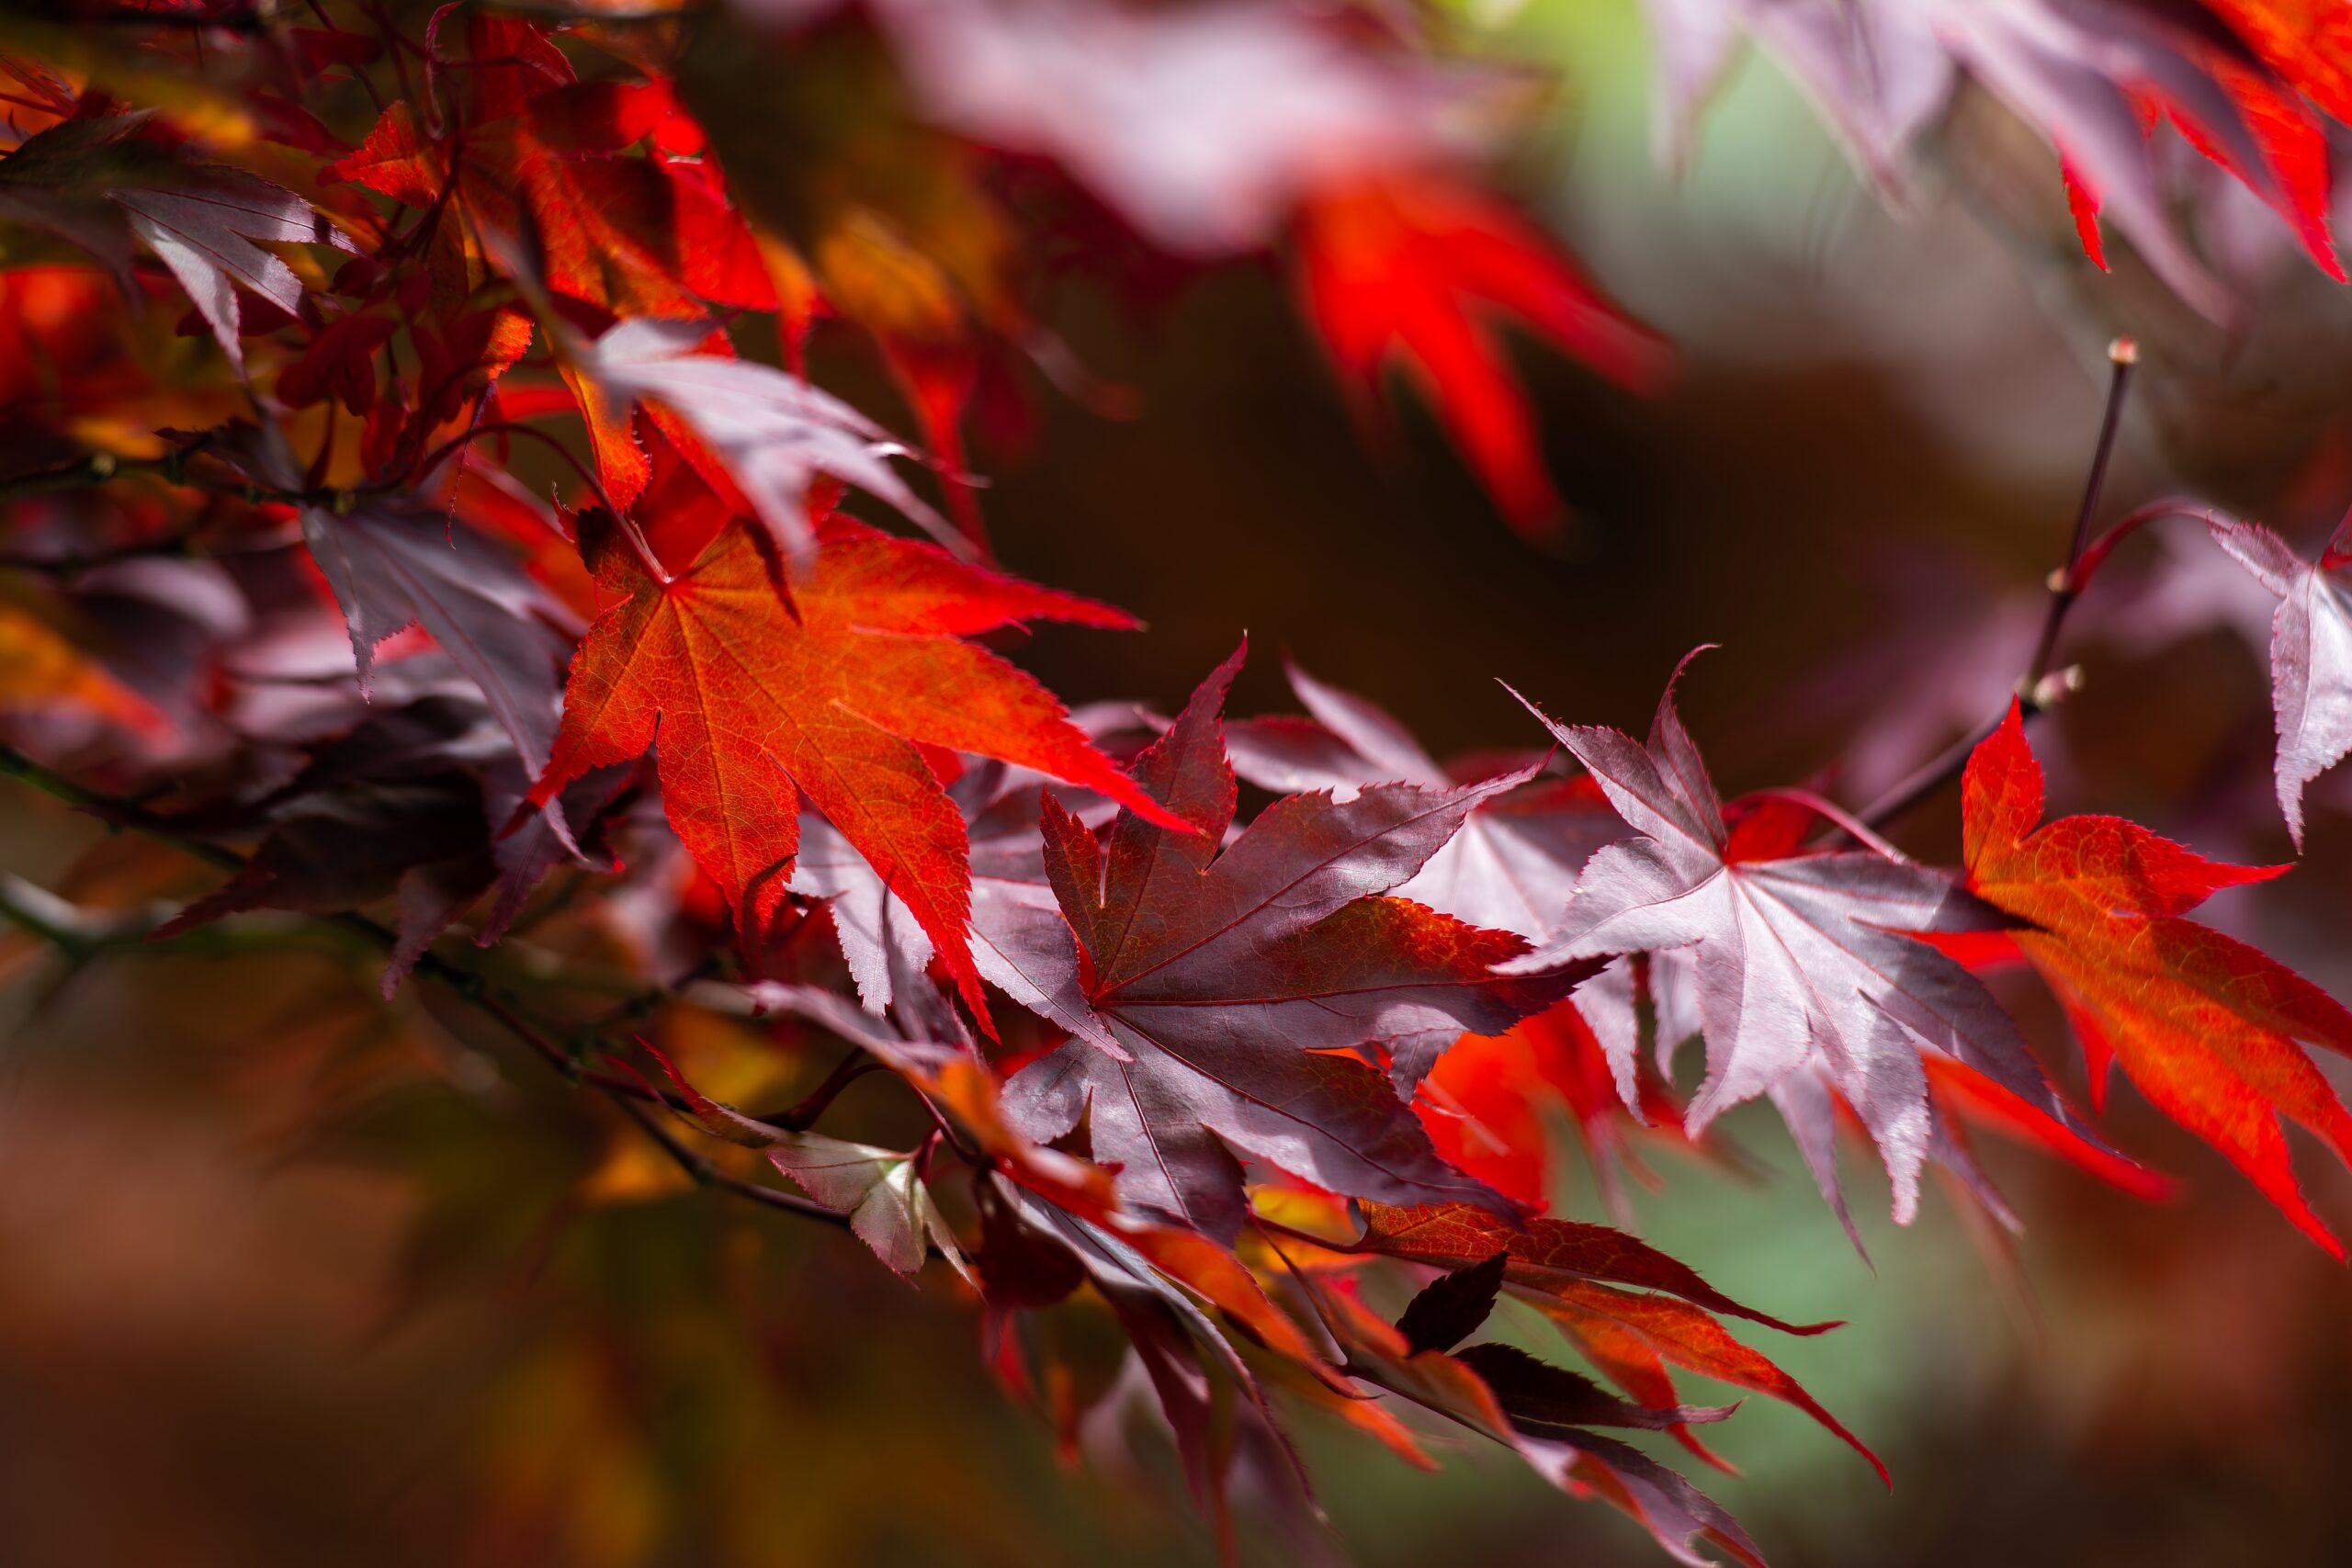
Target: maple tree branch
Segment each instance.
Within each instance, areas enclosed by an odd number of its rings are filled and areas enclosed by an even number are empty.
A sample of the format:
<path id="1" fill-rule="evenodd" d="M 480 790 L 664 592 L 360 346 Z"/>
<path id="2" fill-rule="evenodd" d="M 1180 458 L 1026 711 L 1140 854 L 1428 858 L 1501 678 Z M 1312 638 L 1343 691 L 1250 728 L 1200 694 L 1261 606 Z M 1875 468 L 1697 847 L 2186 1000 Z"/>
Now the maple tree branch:
<path id="1" fill-rule="evenodd" d="M 658 1104 L 681 1112 L 692 1110 L 684 1098 L 652 1088 L 631 1077 L 590 1066 L 518 1010 L 509 994 L 495 987 L 488 977 L 427 949 L 416 959 L 415 973 L 446 987 L 526 1044 L 568 1080 L 629 1100 Z M 12 748 L 0 744 L 0 774 L 16 778 L 114 827 L 128 827 L 231 874 L 243 871 L 248 863 L 235 852 L 175 832 L 168 821 L 130 802 L 89 790 Z M 861 1053 L 852 1053 L 805 1099 L 779 1116 L 762 1118 L 799 1132 L 811 1126 L 850 1082 L 884 1066 Z M 390 952 L 399 942 L 398 933 L 363 914 L 349 912 L 316 917 L 320 923 L 352 933 L 376 948 Z M 670 993 L 653 987 L 631 1000 L 628 1016 L 639 1016 Z M 0 908 L 0 917 L 14 918 L 14 910 Z M 611 1025 L 608 1021 L 593 1026 L 599 1032 Z"/>
<path id="2" fill-rule="evenodd" d="M 240 498 L 251 504 L 267 501 L 300 506 L 324 505 L 345 507 L 353 491 L 345 487 L 317 486 L 294 491 L 264 484 L 238 473 L 225 479 L 188 470 L 192 460 L 201 456 L 214 433 L 209 432 L 189 446 L 176 447 L 155 457 L 124 457 L 100 450 L 69 464 L 0 481 L 0 504 L 72 490 L 100 487 L 127 478 L 153 476 L 171 486 Z"/>
<path id="3" fill-rule="evenodd" d="M 121 940 L 111 932 L 94 930 L 79 910 L 50 892 L 11 874 L 0 874 L 0 916 L 43 942 L 73 963 L 81 962 Z"/>
<path id="4" fill-rule="evenodd" d="M 0 775 L 15 778 L 101 820 L 111 829 L 131 828 L 209 865 L 233 874 L 244 870 L 245 861 L 234 852 L 179 834 L 166 819 L 155 816 L 133 802 L 93 792 L 10 746 L 0 745 Z"/>
<path id="5" fill-rule="evenodd" d="M 1341 1254 L 1352 1254 L 1363 1251 L 1362 1241 L 1341 1242 L 1286 1224 L 1258 1213 L 1253 1209 L 1248 1218 L 1255 1229 L 1269 1235 L 1279 1235 L 1307 1244 L 1325 1251 Z"/>
<path id="6" fill-rule="evenodd" d="M 610 1096 L 613 1105 L 699 1186 L 709 1187 L 744 1200 L 848 1229 L 853 1217 L 793 1193 L 732 1176 L 660 1125 L 657 1118 L 639 1102 L 621 1094 Z"/>
<path id="7" fill-rule="evenodd" d="M 198 32 L 209 30 L 257 35 L 264 30 L 264 19 L 257 6 L 249 6 L 239 10 L 211 14 L 149 10 L 129 5 L 111 10 L 75 17 L 74 22 L 102 27 L 129 28 L 151 28 L 168 31 Z"/>
<path id="8" fill-rule="evenodd" d="M 531 1049 L 569 1081 L 595 1089 L 700 1186 L 710 1187 L 760 1204 L 846 1227 L 851 1218 L 810 1200 L 728 1174 L 662 1127 L 641 1101 L 678 1109 L 682 1101 L 621 1077 L 588 1067 L 481 976 L 428 950 L 418 957 L 414 972 L 442 985 Z M 94 793 L 7 745 L 0 747 L 0 775 L 11 776 L 113 825 L 128 826 L 223 871 L 242 872 L 247 861 L 233 852 L 176 834 L 165 822 L 132 804 Z M 0 915 L 54 945 L 70 958 L 87 958 L 96 946 L 80 933 L 66 931 L 51 912 L 32 909 L 20 899 L 0 898 Z M 364 914 L 344 913 L 319 918 L 324 925 L 357 935 L 385 951 L 398 945 L 397 933 Z M 854 1056 L 820 1084 L 808 1119 L 813 1121 L 847 1083 L 863 1075 Z"/>
<path id="9" fill-rule="evenodd" d="M 2137 361 L 2137 348 L 2132 338 L 2117 338 L 2109 347 L 2111 373 L 2107 400 L 2088 476 L 2075 518 L 2064 566 L 2050 579 L 2050 600 L 2031 661 L 2019 683 L 2020 701 L 2037 699 L 2039 686 L 2049 672 L 2066 615 L 2087 584 L 2088 573 L 2080 570 L 2092 536 L 2090 531 L 2116 442 L 2131 375 Z"/>
<path id="10" fill-rule="evenodd" d="M 148 558 L 187 556 L 195 530 L 185 530 L 160 538 L 120 545 L 96 550 L 51 555 L 41 555 L 24 552 L 0 552 L 0 567 L 22 571 L 72 577 L 124 560 Z"/>
<path id="11" fill-rule="evenodd" d="M 957 1130 L 933 1098 L 919 1086 L 909 1084 L 933 1122 L 934 1130 L 930 1138 L 935 1140 L 944 1140 L 959 1158 L 976 1168 L 987 1168 L 989 1163 L 984 1154 Z"/>
<path id="12" fill-rule="evenodd" d="M 692 967 L 673 980 L 647 985 L 631 980 L 619 994 L 621 1000 L 598 1021 L 597 1028 L 608 1031 L 650 1015 L 662 1005 L 680 999 L 701 980 L 718 977 L 725 968 L 725 956 L 719 950 L 709 952 Z"/>
<path id="13" fill-rule="evenodd" d="M 2075 518 L 2065 563 L 2048 579 L 2049 599 L 2031 658 L 2013 696 L 2024 718 L 2035 717 L 2076 688 L 2072 671 L 2053 681 L 2051 671 L 2067 615 L 2115 541 L 2153 518 L 2180 508 L 2177 502 L 2157 502 L 2130 514 L 2093 543 L 2091 527 L 2114 451 L 2132 373 L 2138 361 L 2135 343 L 2121 336 L 2109 344 L 2110 380 L 2093 458 Z M 1874 829 L 1888 827 L 1961 778 L 1974 750 L 2000 725 L 2007 712 L 1986 721 L 1859 814 L 1861 823 Z"/>
<path id="14" fill-rule="evenodd" d="M 155 458 L 121 458 L 108 452 L 95 452 L 74 463 L 0 481 L 0 503 L 76 489 L 97 486 L 137 474 L 175 475 L 187 454 L 178 451 Z"/>

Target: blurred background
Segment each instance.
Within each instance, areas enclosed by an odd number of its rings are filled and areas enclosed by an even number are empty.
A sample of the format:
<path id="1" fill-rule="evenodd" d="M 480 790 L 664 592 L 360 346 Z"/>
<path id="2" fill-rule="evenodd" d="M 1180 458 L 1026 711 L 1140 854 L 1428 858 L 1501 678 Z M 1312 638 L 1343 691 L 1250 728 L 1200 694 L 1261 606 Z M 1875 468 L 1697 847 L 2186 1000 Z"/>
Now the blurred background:
<path id="1" fill-rule="evenodd" d="M 1020 657 L 1065 698 L 1174 705 L 1246 629 L 1256 650 L 1233 711 L 1287 710 L 1279 656 L 1389 706 L 1441 755 L 1537 740 L 1498 677 L 1568 718 L 1641 728 L 1677 658 L 1716 642 L 1682 687 L 1684 712 L 1726 790 L 1815 779 L 1860 802 L 1996 710 L 2028 657 L 2041 580 L 2059 562 L 2100 413 L 2109 339 L 2132 333 L 2143 360 L 2105 511 L 2188 491 L 2314 546 L 2352 500 L 2352 300 L 2287 251 L 2237 260 L 2250 310 L 2231 331 L 2192 317 L 2125 254 L 2104 277 L 2082 260 L 2047 150 L 1985 105 L 1972 105 L 1913 212 L 1890 214 L 1769 62 L 1743 63 L 1678 171 L 1654 155 L 1648 52 L 1631 0 L 1539 0 L 1502 34 L 1531 66 L 1564 68 L 1511 181 L 1614 294 L 1679 346 L 1672 386 L 1640 400 L 1547 354 L 1518 356 L 1573 524 L 1548 553 L 1512 535 L 1409 396 L 1393 441 L 1365 443 L 1272 266 L 1220 269 L 1146 312 L 1080 292 L 1057 324 L 1092 369 L 1138 393 L 1140 417 L 1113 420 L 1044 393 L 1020 447 L 979 443 L 989 524 L 1012 570 L 1134 609 L 1147 634 L 1042 631 Z M 680 1192 L 586 1106 L 413 987 L 387 1015 L 360 954 L 293 947 L 266 923 L 170 954 L 129 954 L 74 973 L 11 937 L 0 1089 L 0 1502 L 12 1561 L 33 1564 L 1194 1564 L 1216 1553 L 1168 1466 L 1071 1465 L 985 1373 L 966 1305 L 893 1279 L 848 1237 Z M 1767 1312 L 1851 1325 L 1768 1348 L 1888 1461 L 1894 1491 L 1798 1413 L 1755 1400 L 1720 1437 L 1740 1476 L 1699 1476 L 1780 1565 L 2336 1563 L 2352 1558 L 2352 1282 L 2206 1149 L 2147 1111 L 2119 1079 L 2107 1122 L 2118 1145 L 2188 1182 L 2180 1202 L 2152 1208 L 2035 1156 L 1989 1159 L 2030 1227 L 2010 1276 L 1935 1197 L 1907 1232 L 1889 1226 L 1871 1160 L 1847 1160 L 1875 1271 L 1854 1255 L 1765 1107 L 1732 1118 L 1754 1179 L 1659 1154 L 1635 1207 L 1643 1234 Z M 2085 666 L 2084 690 L 2040 731 L 2054 811 L 2119 811 L 2228 860 L 2288 858 L 2270 791 L 2266 596 L 2191 525 L 2143 539 L 2081 607 L 2062 658 Z M 1340 1542 L 1371 1566 L 1659 1562 L 1636 1529 L 1466 1443 L 1432 1476 L 1303 1416 L 1299 1432 Z M 2352 997 L 2352 822 L 2335 778 L 2317 786 L 2307 860 L 2281 883 L 2217 897 L 2206 917 Z M 28 792 L 7 795 L 0 863 L 36 883 L 146 886 L 150 858 Z M 1955 858 L 1956 805 L 1940 800 L 1903 827 L 1915 853 Z M 2302 1171 L 2322 1215 L 2352 1226 L 2352 1180 L 2317 1156 Z M 873 365 L 847 355 L 819 377 L 879 412 L 891 395 Z M 1604 1219 L 1586 1167 L 1566 1158 L 1555 1211 Z M 2054 1047 L 2055 1016 L 2020 1003 Z"/>

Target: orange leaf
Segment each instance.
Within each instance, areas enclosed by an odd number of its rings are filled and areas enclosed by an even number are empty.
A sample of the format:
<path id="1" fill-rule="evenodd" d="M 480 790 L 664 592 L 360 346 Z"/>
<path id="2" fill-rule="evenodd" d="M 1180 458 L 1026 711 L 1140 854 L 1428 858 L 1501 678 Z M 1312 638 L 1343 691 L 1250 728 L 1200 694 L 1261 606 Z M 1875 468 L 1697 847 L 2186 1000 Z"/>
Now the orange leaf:
<path id="1" fill-rule="evenodd" d="M 1035 617 L 1122 628 L 1134 623 L 1121 612 L 963 564 L 942 551 L 833 518 L 820 530 L 817 559 L 795 590 L 798 619 L 788 611 L 751 533 L 728 527 L 684 573 L 659 581 L 597 512 L 582 519 L 601 588 L 620 600 L 595 620 L 573 661 L 552 759 L 529 796 L 535 807 L 591 768 L 636 757 L 660 740 L 659 769 L 669 819 L 702 869 L 726 891 L 747 948 L 754 948 L 781 899 L 798 843 L 797 787 L 861 852 L 922 924 L 978 1017 L 988 1018 L 967 940 L 970 881 L 965 825 L 917 745 L 978 751 L 1095 789 L 1157 820 L 1173 820 L 1084 739 L 1051 695 L 1022 671 L 963 638 Z"/>
<path id="2" fill-rule="evenodd" d="M 1539 1218 L 1519 1231 L 1464 1205 L 1401 1209 L 1363 1203 L 1366 1231 L 1352 1249 L 1457 1269 L 1507 1250 L 1506 1284 L 1555 1318 L 1597 1365 L 1643 1404 L 1664 1407 L 1677 1404 L 1660 1359 L 1730 1383 L 1769 1393 L 1805 1411 L 1863 1455 L 1885 1480 L 1887 1472 L 1878 1458 L 1774 1362 L 1734 1338 L 1713 1314 L 1734 1314 L 1795 1335 L 1820 1333 L 1838 1324 L 1792 1325 L 1755 1311 L 1715 1290 L 1687 1266 L 1630 1235 L 1601 1226 Z M 1677 1434 L 1695 1453 L 1720 1463 L 1686 1434 Z M 1663 1293 L 1644 1295 L 1615 1287 L 1630 1284 Z"/>
<path id="3" fill-rule="evenodd" d="M 1984 1127 L 2053 1154 L 2122 1191 L 2154 1202 L 2176 1196 L 2179 1185 L 2174 1179 L 2141 1166 L 2085 1137 L 2050 1113 L 1962 1062 L 1936 1052 L 1922 1052 L 1922 1062 L 1937 1108 L 1973 1126 Z"/>

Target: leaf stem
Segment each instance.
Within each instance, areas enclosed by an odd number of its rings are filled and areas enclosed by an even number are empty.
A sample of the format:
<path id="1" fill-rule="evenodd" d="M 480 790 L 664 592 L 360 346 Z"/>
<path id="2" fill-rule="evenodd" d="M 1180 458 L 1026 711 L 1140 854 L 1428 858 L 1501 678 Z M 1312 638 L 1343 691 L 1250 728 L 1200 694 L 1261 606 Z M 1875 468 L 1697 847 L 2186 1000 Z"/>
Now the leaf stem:
<path id="1" fill-rule="evenodd" d="M 187 471 L 216 433 L 208 431 L 192 445 L 178 447 L 153 457 L 123 457 L 106 451 L 94 452 L 72 463 L 0 481 L 0 504 L 68 491 L 103 486 L 129 477 L 154 476 L 171 486 L 242 498 L 250 503 L 266 501 L 300 505 L 330 504 L 340 492 L 332 486 L 290 490 L 262 483 L 231 468 L 232 479 Z"/>
<path id="2" fill-rule="evenodd" d="M 813 1125 L 849 1085 L 866 1074 L 883 1069 L 883 1065 L 860 1049 L 853 1049 L 810 1093 L 781 1114 L 758 1118 L 794 1132 L 804 1132 Z"/>
<path id="3" fill-rule="evenodd" d="M 495 421 L 475 425 L 442 443 L 411 466 L 411 472 L 420 479 L 427 479 L 440 464 L 478 439 L 492 435 L 523 435 L 542 443 L 564 460 L 584 481 L 600 504 L 619 516 L 600 478 L 572 451 L 548 433 L 526 423 L 512 421 Z M 364 488 L 373 491 L 399 489 L 409 481 L 404 478 L 389 478 Z"/>
<path id="4" fill-rule="evenodd" d="M 1249 1215 L 1250 1224 L 1261 1232 L 1272 1235 L 1279 1235 L 1307 1244 L 1325 1251 L 1341 1254 L 1358 1253 L 1364 1250 L 1361 1238 L 1354 1241 L 1341 1242 L 1283 1224 L 1254 1211 Z"/>
<path id="5" fill-rule="evenodd" d="M 2140 506 L 2106 528 L 2094 539 L 2075 563 L 2072 575 L 2077 593 L 2086 589 L 2095 573 L 2117 546 L 2146 525 L 2176 516 L 2209 523 L 2239 521 L 2234 516 L 2189 497 L 2167 497 Z"/>

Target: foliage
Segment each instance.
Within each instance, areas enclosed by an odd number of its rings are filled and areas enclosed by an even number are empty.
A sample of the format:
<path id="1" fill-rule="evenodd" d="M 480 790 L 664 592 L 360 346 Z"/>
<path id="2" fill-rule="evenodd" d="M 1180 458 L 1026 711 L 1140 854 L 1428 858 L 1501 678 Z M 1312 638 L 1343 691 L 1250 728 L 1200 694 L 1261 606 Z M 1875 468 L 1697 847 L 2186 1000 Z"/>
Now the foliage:
<path id="1" fill-rule="evenodd" d="M 1421 1465 L 1443 1427 L 1489 1438 L 1560 1488 L 1623 1509 L 1682 1562 L 1765 1552 L 1687 1477 L 1615 1431 L 1665 1433 L 1702 1463 L 1727 1408 L 1683 1403 L 1675 1370 L 1786 1401 L 1886 1473 L 1863 1440 L 1724 1321 L 1804 1337 L 1625 1231 L 1547 1214 L 1552 1114 L 1570 1116 L 1615 1199 L 1639 1135 L 1730 1165 L 1714 1118 L 1767 1098 L 1855 1242 L 1835 1145 L 1853 1123 L 1884 1163 L 1899 1223 L 1935 1172 L 1996 1228 L 2018 1224 L 1972 1154 L 1972 1129 L 2014 1136 L 2141 1198 L 2168 1192 L 2073 1104 L 1985 972 L 2022 958 L 2064 1009 L 2098 1108 L 2110 1063 L 2340 1258 L 2293 1175 L 2283 1120 L 2352 1160 L 2352 1121 L 2305 1046 L 2352 1053 L 2352 1013 L 2276 959 L 2185 916 L 2215 890 L 2279 874 L 2214 863 L 2120 818 L 2043 814 L 2026 725 L 2072 690 L 2056 660 L 2069 613 L 2126 536 L 2193 516 L 2273 595 L 2278 797 L 2300 851 L 2306 792 L 2352 748 L 2352 614 L 2342 539 L 2312 563 L 2262 526 L 2167 501 L 2092 533 L 2134 351 L 2121 341 L 2086 496 L 2011 705 L 1883 799 L 1848 808 L 1810 786 L 1723 796 L 1668 691 L 1646 739 L 1536 715 L 1503 754 L 1441 763 L 1380 707 L 1292 669 L 1305 716 L 1224 717 L 1239 649 L 1169 720 L 1142 706 L 1070 710 L 1001 650 L 1033 623 L 1134 632 L 1124 611 L 1012 575 L 993 560 L 971 434 L 1046 381 L 1125 412 L 1053 334 L 1063 299 L 1093 288 L 1146 318 L 1180 279 L 1272 264 L 1370 437 L 1387 433 L 1391 373 L 1416 389 L 1510 525 L 1555 542 L 1564 512 L 1498 327 L 1513 323 L 1630 397 L 1662 386 L 1670 358 L 1496 183 L 1523 95 L 1463 17 L 1409 7 L 966 0 L 537 6 L 63 0 L 0 20 L 8 149 L 0 157 L 9 602 L 0 605 L 0 705 L 13 775 L 193 861 L 164 909 L 85 908 L 15 883 L 0 910 L 73 966 L 291 911 L 469 1015 L 584 1091 L 577 1118 L 622 1140 L 576 1201 L 625 1201 L 647 1150 L 725 1199 L 854 1232 L 886 1266 L 979 1321 L 989 1369 L 1069 1441 L 1148 1393 L 1192 1491 L 1233 1550 L 1235 1512 L 1309 1540 L 1316 1504 L 1288 1427 L 1312 1409 Z M 2088 262 L 2106 267 L 2105 220 L 2192 310 L 2226 321 L 2238 303 L 2202 250 L 2270 224 L 2340 280 L 2325 196 L 2352 55 L 2288 6 L 2099 0 L 1649 0 L 1671 141 L 1748 33 L 1810 92 L 1868 175 L 1901 194 L 1964 91 L 1984 90 L 2047 141 Z M 922 1130 L 897 1146 L 817 1131 L 852 1082 L 884 1078 Z M 1957 784 L 1965 818 L 1954 866 L 1912 858 L 1882 834 Z M 910 435 L 811 379 L 819 351 L 862 359 L 898 396 Z M 1499 1302 L 1528 1305 L 1613 1390 L 1485 1332 Z M 818 1039 L 849 1054 L 790 1107 L 751 1114 L 716 1096 L 762 1093 Z M 1706 1073 L 1686 1097 L 1673 1066 L 1696 1038 Z"/>

